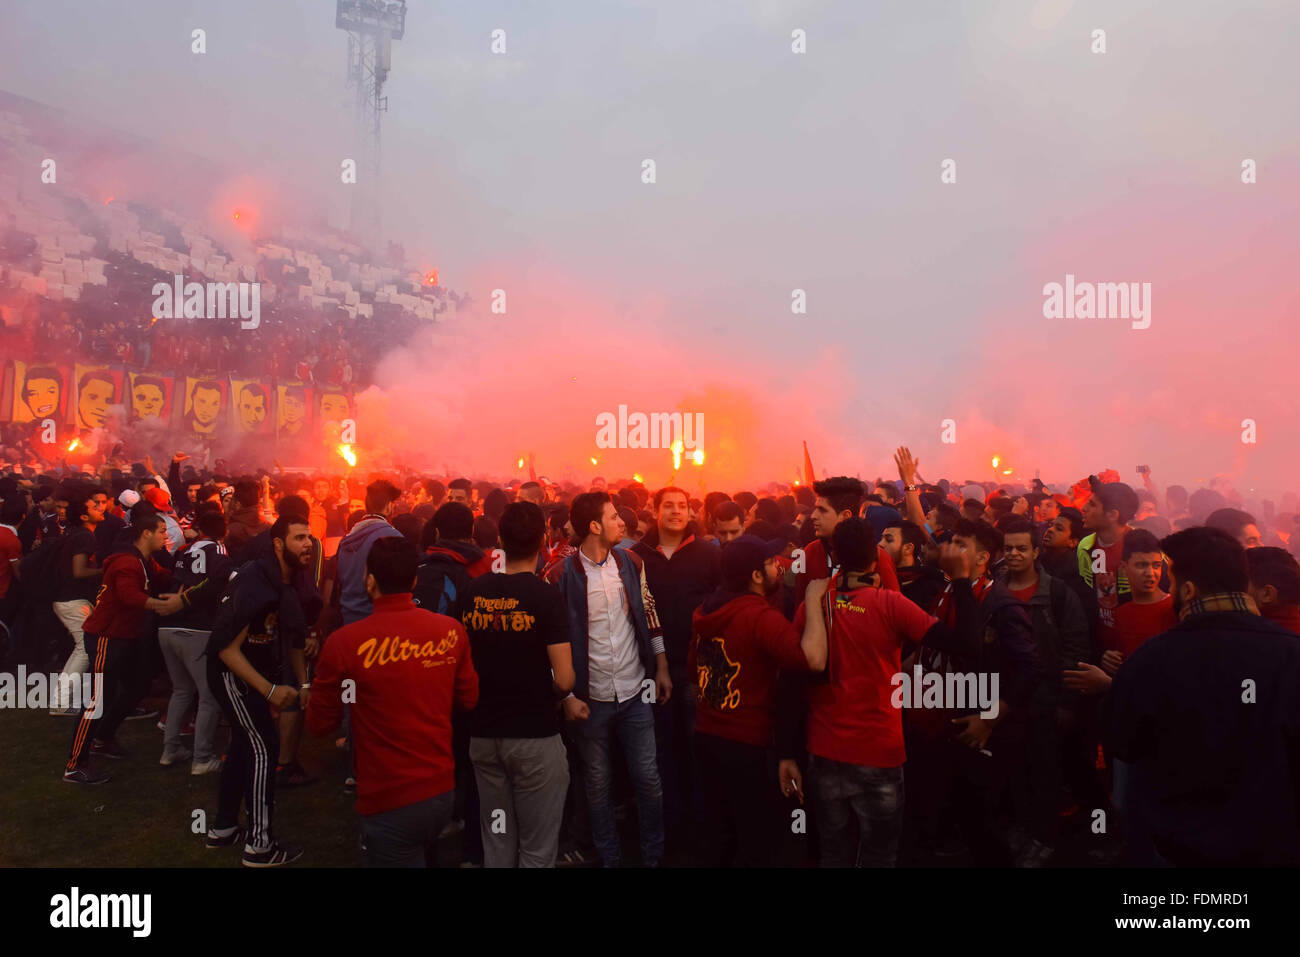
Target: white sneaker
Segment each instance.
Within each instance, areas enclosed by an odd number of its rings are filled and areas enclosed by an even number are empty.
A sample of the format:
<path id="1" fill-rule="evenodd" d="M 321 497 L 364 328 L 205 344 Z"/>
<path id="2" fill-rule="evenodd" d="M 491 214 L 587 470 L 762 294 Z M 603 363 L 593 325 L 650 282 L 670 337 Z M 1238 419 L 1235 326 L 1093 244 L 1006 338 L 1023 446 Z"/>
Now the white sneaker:
<path id="1" fill-rule="evenodd" d="M 196 763 L 192 766 L 191 775 L 198 776 L 220 771 L 223 767 L 223 763 L 220 758 L 215 758 L 203 763 Z"/>
<path id="2" fill-rule="evenodd" d="M 189 760 L 193 757 L 193 752 L 187 748 L 182 747 L 171 753 L 164 753 L 161 757 L 159 763 L 163 766 L 169 766 L 173 764 Z"/>

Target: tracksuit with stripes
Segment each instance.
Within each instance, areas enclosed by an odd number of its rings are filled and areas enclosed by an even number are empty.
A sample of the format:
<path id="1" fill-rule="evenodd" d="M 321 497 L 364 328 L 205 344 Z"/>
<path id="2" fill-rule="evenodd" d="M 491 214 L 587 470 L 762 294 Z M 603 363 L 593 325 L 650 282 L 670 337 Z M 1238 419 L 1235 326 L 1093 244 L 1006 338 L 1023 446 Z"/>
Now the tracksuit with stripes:
<path id="1" fill-rule="evenodd" d="M 273 821 L 275 771 L 279 750 L 278 723 L 266 698 L 228 669 L 218 655 L 247 627 L 241 650 L 249 662 L 269 683 L 281 683 L 285 657 L 282 646 L 303 647 L 306 631 L 303 613 L 295 588 L 283 582 L 277 557 L 270 555 L 243 564 L 231 579 L 219 606 L 207 652 L 208 682 L 232 729 L 231 746 L 221 775 L 218 810 L 213 828 L 220 833 L 238 826 L 241 802 L 247 809 L 248 819 L 247 849 L 260 853 L 274 846 Z"/>

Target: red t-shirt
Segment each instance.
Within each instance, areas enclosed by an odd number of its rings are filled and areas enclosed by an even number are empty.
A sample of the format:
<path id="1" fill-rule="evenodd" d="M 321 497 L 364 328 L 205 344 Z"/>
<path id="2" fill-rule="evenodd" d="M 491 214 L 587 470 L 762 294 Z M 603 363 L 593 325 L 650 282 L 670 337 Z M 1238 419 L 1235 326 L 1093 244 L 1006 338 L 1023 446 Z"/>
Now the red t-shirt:
<path id="1" fill-rule="evenodd" d="M 1022 602 L 1028 604 L 1036 593 L 1038 589 L 1038 581 L 1026 588 L 1020 589 L 1008 588 L 1012 595 Z"/>
<path id="2" fill-rule="evenodd" d="M 814 686 L 809 698 L 808 727 L 808 750 L 815 755 L 841 762 L 885 768 L 902 766 L 906 759 L 903 737 L 902 710 L 893 705 L 894 676 L 901 672 L 901 649 L 906 642 L 919 643 L 937 620 L 898 592 L 869 586 L 838 594 L 833 584 L 827 596 L 834 613 L 829 638 L 828 682 Z M 794 629 L 802 634 L 806 606 L 801 606 L 795 616 Z"/>
<path id="3" fill-rule="evenodd" d="M 693 614 L 693 634 L 687 657 L 687 673 L 696 679 L 696 731 L 760 747 L 772 746 L 775 692 L 778 670 L 808 671 L 808 664 L 801 647 L 802 628 L 797 630 L 765 599 L 753 593 L 730 600 L 707 615 L 698 607 Z"/>
<path id="4" fill-rule="evenodd" d="M 1112 648 L 1121 652 L 1126 659 L 1148 639 L 1172 628 L 1178 622 L 1173 607 L 1172 596 L 1166 594 L 1159 602 L 1141 604 L 1131 600 L 1115 609 L 1115 643 Z"/>

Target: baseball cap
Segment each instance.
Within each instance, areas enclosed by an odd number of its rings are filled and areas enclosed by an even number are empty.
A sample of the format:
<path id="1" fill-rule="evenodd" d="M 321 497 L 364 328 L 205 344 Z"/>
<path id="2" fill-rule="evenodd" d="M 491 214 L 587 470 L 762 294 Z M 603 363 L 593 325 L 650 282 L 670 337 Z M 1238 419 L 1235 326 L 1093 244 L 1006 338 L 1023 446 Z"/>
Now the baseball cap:
<path id="1" fill-rule="evenodd" d="M 166 511 L 170 510 L 170 495 L 160 487 L 155 486 L 150 488 L 146 491 L 144 496 L 147 501 L 157 509 L 161 511 Z"/>
<path id="2" fill-rule="evenodd" d="M 722 583 L 728 590 L 741 591 L 748 589 L 752 572 L 761 570 L 768 559 L 777 555 L 785 549 L 786 543 L 780 539 L 765 539 L 749 533 L 738 537 L 722 547 L 721 563 Z"/>
<path id="3" fill-rule="evenodd" d="M 141 500 L 141 496 L 135 490 L 127 489 L 122 492 L 117 499 L 119 503 L 124 509 L 129 509 L 135 506 Z"/>

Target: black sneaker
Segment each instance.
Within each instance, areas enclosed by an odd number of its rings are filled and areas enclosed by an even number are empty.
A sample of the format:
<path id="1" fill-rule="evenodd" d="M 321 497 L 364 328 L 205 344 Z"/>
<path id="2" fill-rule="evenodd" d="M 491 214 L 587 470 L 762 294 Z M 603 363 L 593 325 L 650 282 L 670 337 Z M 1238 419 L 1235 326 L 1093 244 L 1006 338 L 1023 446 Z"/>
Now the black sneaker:
<path id="1" fill-rule="evenodd" d="M 555 867 L 584 867 L 589 866 L 596 862 L 595 856 L 585 851 L 580 846 L 571 845 L 557 853 Z"/>
<path id="2" fill-rule="evenodd" d="M 130 754 L 115 741 L 106 743 L 98 740 L 91 741 L 90 754 L 96 756 L 119 760 L 129 758 Z"/>
<path id="3" fill-rule="evenodd" d="M 217 834 L 216 829 L 212 828 L 208 829 L 205 840 L 205 848 L 212 849 L 238 845 L 244 839 L 244 832 L 242 828 L 236 826 L 229 835 L 223 837 Z"/>
<path id="4" fill-rule="evenodd" d="M 65 771 L 62 777 L 63 781 L 69 783 L 96 785 L 105 783 L 111 779 L 111 775 L 91 768 L 81 764 L 70 771 Z"/>
<path id="5" fill-rule="evenodd" d="M 251 852 L 246 847 L 243 855 L 242 862 L 244 866 L 254 868 L 266 868 L 287 865 L 299 859 L 304 854 L 301 848 L 293 847 L 276 842 L 268 850 L 258 853 Z"/>
<path id="6" fill-rule="evenodd" d="M 126 715 L 124 720 L 137 720 L 158 718 L 161 714 L 161 709 L 148 709 L 141 707 L 136 707 L 130 714 Z"/>

